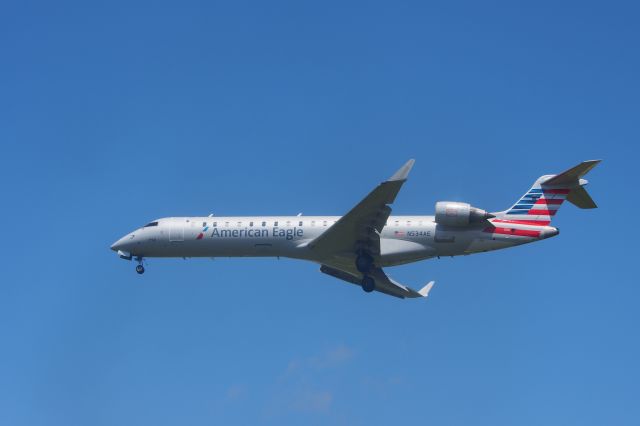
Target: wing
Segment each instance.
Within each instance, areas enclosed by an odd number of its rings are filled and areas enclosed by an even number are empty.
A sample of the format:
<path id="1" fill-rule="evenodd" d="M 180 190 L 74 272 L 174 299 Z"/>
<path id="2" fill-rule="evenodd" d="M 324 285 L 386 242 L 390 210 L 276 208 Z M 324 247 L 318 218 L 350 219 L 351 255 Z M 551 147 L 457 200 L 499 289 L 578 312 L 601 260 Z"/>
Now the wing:
<path id="1" fill-rule="evenodd" d="M 429 282 L 421 289 L 417 291 L 409 287 L 403 285 L 393 280 L 385 274 L 382 268 L 375 268 L 371 274 L 375 281 L 375 290 L 399 298 L 408 298 L 427 297 L 431 289 L 435 283 L 434 281 Z M 356 285 L 361 286 L 362 275 L 355 269 L 336 268 L 328 265 L 321 265 L 320 271 L 324 273 Z"/>
<path id="2" fill-rule="evenodd" d="M 382 230 L 391 212 L 389 205 L 394 201 L 397 195 L 414 163 L 413 158 L 406 163 L 388 180 L 380 184 L 361 201 L 326 231 L 308 244 L 309 247 L 321 256 L 344 255 L 356 255 L 360 250 L 365 250 L 375 257 L 380 255 L 380 241 L 379 234 Z"/>

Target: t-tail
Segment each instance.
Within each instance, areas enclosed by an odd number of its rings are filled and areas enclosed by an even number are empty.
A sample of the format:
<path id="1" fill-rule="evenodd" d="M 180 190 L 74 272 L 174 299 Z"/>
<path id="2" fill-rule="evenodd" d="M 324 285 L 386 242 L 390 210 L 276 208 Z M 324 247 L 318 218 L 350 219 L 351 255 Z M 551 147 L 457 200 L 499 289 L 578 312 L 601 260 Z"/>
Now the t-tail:
<path id="1" fill-rule="evenodd" d="M 529 191 L 525 194 L 509 209 L 495 214 L 497 219 L 517 223 L 535 225 L 549 225 L 560 207 L 565 200 L 570 202 L 580 208 L 587 209 L 596 208 L 597 206 L 584 187 L 589 182 L 582 178 L 602 160 L 587 160 L 562 173 L 555 175 L 546 175 L 537 179 Z"/>

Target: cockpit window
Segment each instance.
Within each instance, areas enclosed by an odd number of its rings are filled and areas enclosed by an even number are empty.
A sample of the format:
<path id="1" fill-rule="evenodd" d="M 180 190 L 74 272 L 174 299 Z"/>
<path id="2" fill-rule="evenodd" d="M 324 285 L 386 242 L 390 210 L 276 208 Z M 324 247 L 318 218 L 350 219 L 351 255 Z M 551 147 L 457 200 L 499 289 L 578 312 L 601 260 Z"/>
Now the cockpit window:
<path id="1" fill-rule="evenodd" d="M 158 226 L 158 222 L 156 221 L 152 222 L 151 222 L 145 225 L 144 228 L 149 227 Z"/>

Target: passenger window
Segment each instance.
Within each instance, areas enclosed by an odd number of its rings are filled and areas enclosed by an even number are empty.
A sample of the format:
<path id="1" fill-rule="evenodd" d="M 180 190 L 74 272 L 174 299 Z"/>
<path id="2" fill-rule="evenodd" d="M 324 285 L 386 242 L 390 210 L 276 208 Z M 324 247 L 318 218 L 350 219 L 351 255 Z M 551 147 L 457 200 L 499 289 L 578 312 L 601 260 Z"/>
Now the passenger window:
<path id="1" fill-rule="evenodd" d="M 411 225 L 411 221 L 407 221 L 407 227 L 410 227 Z"/>
<path id="2" fill-rule="evenodd" d="M 395 225 L 396 227 L 399 226 L 399 221 L 395 221 Z"/>
<path id="3" fill-rule="evenodd" d="M 250 227 L 253 227 L 253 223 L 252 220 L 249 224 Z"/>
<path id="4" fill-rule="evenodd" d="M 301 221 L 299 221 L 299 226 L 303 226 L 303 222 Z"/>
<path id="5" fill-rule="evenodd" d="M 229 226 L 229 222 L 225 222 L 225 227 L 228 227 Z"/>
<path id="6" fill-rule="evenodd" d="M 288 228 L 291 224 L 291 222 L 289 221 L 288 222 L 287 220 L 286 225 Z"/>
<path id="7" fill-rule="evenodd" d="M 311 225 L 312 227 L 315 226 L 315 221 L 311 221 Z"/>
<path id="8" fill-rule="evenodd" d="M 327 226 L 327 221 L 325 221 L 327 220 L 323 221 L 323 226 Z"/>
<path id="9" fill-rule="evenodd" d="M 212 226 L 215 227 L 217 226 L 217 222 L 213 222 Z"/>
<path id="10" fill-rule="evenodd" d="M 262 223 L 263 228 L 265 225 L 266 227 L 266 223 L 264 220 Z"/>
<path id="11" fill-rule="evenodd" d="M 242 226 L 242 222 L 238 221 L 240 222 L 237 222 L 237 226 L 240 227 Z"/>
<path id="12" fill-rule="evenodd" d="M 278 221 L 275 221 L 274 224 L 274 226 L 278 226 Z"/>
<path id="13" fill-rule="evenodd" d="M 208 226 L 206 224 L 206 222 L 203 222 L 202 226 L 204 227 Z"/>

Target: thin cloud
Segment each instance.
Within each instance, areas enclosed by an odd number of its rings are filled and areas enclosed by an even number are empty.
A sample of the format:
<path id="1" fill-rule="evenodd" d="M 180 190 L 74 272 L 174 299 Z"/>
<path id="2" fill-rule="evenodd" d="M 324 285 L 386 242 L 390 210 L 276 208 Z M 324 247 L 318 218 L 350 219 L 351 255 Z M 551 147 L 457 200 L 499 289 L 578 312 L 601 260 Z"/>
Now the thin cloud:
<path id="1" fill-rule="evenodd" d="M 290 408 L 296 411 L 311 412 L 325 412 L 329 410 L 333 401 L 333 394 L 329 391 L 323 390 L 306 389 L 296 395 L 291 402 Z"/>
<path id="2" fill-rule="evenodd" d="M 235 401 L 244 397 L 246 393 L 246 387 L 242 385 L 238 384 L 235 384 L 230 386 L 227 390 L 226 395 L 226 400 L 229 401 Z"/>
<path id="3" fill-rule="evenodd" d="M 345 345 L 342 344 L 319 355 L 316 355 L 304 358 L 297 358 L 290 361 L 285 374 L 292 374 L 302 372 L 309 370 L 320 370 L 335 367 L 352 359 L 354 355 L 353 350 Z"/>
<path id="4" fill-rule="evenodd" d="M 278 379 L 271 393 L 272 397 L 265 408 L 267 417 L 276 416 L 292 412 L 304 412 L 330 414 L 335 400 L 335 391 L 326 379 L 327 373 L 340 368 L 354 358 L 354 351 L 346 345 L 340 344 L 318 354 L 305 357 L 294 358 L 288 364 L 284 372 Z"/>

